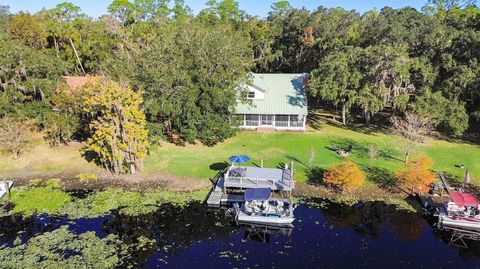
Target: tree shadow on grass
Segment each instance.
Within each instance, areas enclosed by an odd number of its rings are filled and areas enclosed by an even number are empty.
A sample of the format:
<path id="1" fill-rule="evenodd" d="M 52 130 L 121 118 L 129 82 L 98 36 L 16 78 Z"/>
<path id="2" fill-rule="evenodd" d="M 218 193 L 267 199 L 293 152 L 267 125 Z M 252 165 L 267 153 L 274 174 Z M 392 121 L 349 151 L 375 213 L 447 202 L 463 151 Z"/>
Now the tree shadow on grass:
<path id="1" fill-rule="evenodd" d="M 90 150 L 88 150 L 81 153 L 82 157 L 89 162 L 93 162 L 98 166 L 104 167 L 102 166 L 104 166 L 100 159 L 99 155 L 95 152 Z"/>
<path id="2" fill-rule="evenodd" d="M 381 188 L 390 191 L 398 191 L 398 183 L 393 173 L 387 169 L 370 166 L 366 166 L 362 167 L 362 169 L 365 173 L 367 178 Z"/>
<path id="3" fill-rule="evenodd" d="M 313 185 L 320 185 L 325 186 L 325 183 L 323 179 L 326 170 L 320 167 L 313 167 L 306 169 L 307 183 Z"/>
<path id="4" fill-rule="evenodd" d="M 287 155 L 286 157 L 291 160 L 297 163 L 299 163 L 305 167 L 306 167 L 308 166 L 296 157 L 292 155 Z"/>
<path id="5" fill-rule="evenodd" d="M 330 139 L 331 145 L 330 147 L 326 146 L 325 148 L 336 154 L 337 150 L 341 149 L 345 150 L 351 147 L 349 154 L 350 155 L 360 155 L 367 156 L 368 152 L 368 148 L 358 142 L 351 139 L 345 138 L 342 138 L 334 140 Z"/>
<path id="6" fill-rule="evenodd" d="M 382 150 L 378 149 L 378 145 L 375 143 L 366 143 L 366 144 L 355 141 L 351 139 L 345 138 L 334 140 L 330 139 L 332 145 L 324 147 L 333 153 L 337 153 L 341 149 L 346 150 L 351 144 L 351 149 L 349 153 L 349 156 L 356 155 L 362 158 L 369 158 L 369 145 L 376 145 L 378 150 L 378 158 L 382 158 L 387 160 L 391 160 L 398 161 L 403 163 L 403 160 L 394 156 L 392 150 Z M 342 156 L 337 154 L 339 158 Z"/>
<path id="7" fill-rule="evenodd" d="M 388 160 L 398 161 L 404 163 L 404 160 L 401 159 L 397 157 L 393 156 L 393 155 L 391 151 L 392 150 L 384 151 L 379 150 L 379 152 L 378 156 L 381 158 Z"/>

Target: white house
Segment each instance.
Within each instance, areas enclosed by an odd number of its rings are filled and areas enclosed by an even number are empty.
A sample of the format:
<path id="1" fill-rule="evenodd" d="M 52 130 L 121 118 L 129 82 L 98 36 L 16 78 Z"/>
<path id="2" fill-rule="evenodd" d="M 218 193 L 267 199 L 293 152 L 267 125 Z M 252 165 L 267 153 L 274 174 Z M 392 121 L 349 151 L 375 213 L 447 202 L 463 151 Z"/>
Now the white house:
<path id="1" fill-rule="evenodd" d="M 238 100 L 235 112 L 240 128 L 256 130 L 269 130 L 267 129 L 282 131 L 305 131 L 307 114 L 308 114 L 307 99 L 305 90 L 307 78 L 307 74 L 252 74 L 253 77 L 251 85 L 241 85 L 239 89 L 245 91 L 248 99 L 252 100 L 251 104 L 243 103 Z"/>

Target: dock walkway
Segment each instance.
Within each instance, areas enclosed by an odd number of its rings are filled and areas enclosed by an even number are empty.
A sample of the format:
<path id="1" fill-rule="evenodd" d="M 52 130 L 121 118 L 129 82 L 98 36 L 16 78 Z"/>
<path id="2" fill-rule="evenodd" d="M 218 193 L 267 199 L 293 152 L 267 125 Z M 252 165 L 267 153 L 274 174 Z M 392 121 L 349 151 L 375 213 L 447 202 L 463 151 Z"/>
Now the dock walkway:
<path id="1" fill-rule="evenodd" d="M 219 176 L 207 200 L 207 206 L 218 207 L 224 204 L 239 202 L 239 203 L 244 202 L 244 197 L 240 194 L 231 194 L 227 193 L 227 190 L 242 190 L 254 188 L 268 188 L 274 191 L 291 191 L 293 188 L 293 173 L 291 169 L 278 169 L 270 168 L 248 167 L 230 167 L 223 175 Z"/>
<path id="2" fill-rule="evenodd" d="M 256 167 L 231 167 L 226 173 L 224 177 L 224 188 L 239 188 L 243 189 L 256 188 L 269 188 L 275 191 L 292 191 L 292 180 L 291 169 L 260 168 Z"/>

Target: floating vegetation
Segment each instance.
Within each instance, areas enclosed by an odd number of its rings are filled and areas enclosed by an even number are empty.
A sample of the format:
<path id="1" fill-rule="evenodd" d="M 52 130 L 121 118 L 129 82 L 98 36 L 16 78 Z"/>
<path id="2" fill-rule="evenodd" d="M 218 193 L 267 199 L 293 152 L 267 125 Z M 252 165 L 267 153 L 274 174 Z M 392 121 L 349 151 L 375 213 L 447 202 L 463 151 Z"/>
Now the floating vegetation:
<path id="1" fill-rule="evenodd" d="M 335 203 L 344 205 L 351 206 L 361 203 L 370 202 L 380 202 L 386 205 L 390 205 L 395 206 L 395 210 L 401 210 L 411 212 L 420 212 L 421 208 L 417 201 L 406 200 L 401 198 L 375 197 L 363 198 L 361 199 L 353 195 L 349 194 L 340 194 L 332 198 L 313 197 L 305 199 L 304 203 L 310 206 L 315 206 L 321 208 L 325 208 L 331 203 Z"/>
<path id="2" fill-rule="evenodd" d="M 179 206 L 183 206 L 192 201 L 203 201 L 208 193 L 207 189 L 191 192 L 173 192 L 165 190 L 153 189 L 142 192 L 125 191 L 121 189 L 109 189 L 101 191 L 93 191 L 84 197 L 75 197 L 74 193 L 69 193 L 59 189 L 59 182 L 50 179 L 44 187 L 20 187 L 13 189 L 12 194 L 13 210 L 9 212 L 2 212 L 1 215 L 21 213 L 27 216 L 36 213 L 45 213 L 63 215 L 67 215 L 70 219 L 83 218 L 89 218 L 101 216 L 109 213 L 113 210 L 118 210 L 122 214 L 133 216 L 141 215 L 153 212 L 157 210 L 160 204 L 165 203 L 171 203 Z"/>
<path id="3" fill-rule="evenodd" d="M 61 208 L 71 200 L 71 196 L 63 191 L 56 188 L 56 183 L 53 181 L 42 187 L 36 187 L 32 188 L 26 187 L 20 187 L 12 189 L 12 202 L 14 203 L 13 212 L 20 212 L 27 215 L 34 214 L 32 213 L 37 212 L 54 213 Z"/>
<path id="4" fill-rule="evenodd" d="M 58 229 L 31 238 L 27 243 L 18 245 L 11 248 L 4 246 L 0 246 L 0 268 L 111 268 L 121 266 L 128 256 L 128 246 L 124 245 L 117 235 L 110 234 L 104 238 L 101 239 L 96 236 L 94 232 L 88 232 L 77 235 L 69 231 L 67 226 L 63 226 Z"/>

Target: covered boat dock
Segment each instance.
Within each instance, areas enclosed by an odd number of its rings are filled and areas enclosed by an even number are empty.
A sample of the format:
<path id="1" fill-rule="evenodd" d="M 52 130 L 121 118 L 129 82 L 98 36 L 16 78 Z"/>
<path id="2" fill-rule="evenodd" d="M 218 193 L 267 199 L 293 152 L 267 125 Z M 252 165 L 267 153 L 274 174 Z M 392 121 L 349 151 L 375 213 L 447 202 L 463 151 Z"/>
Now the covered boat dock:
<path id="1" fill-rule="evenodd" d="M 294 189 L 293 171 L 293 162 L 289 169 L 288 167 L 282 169 L 276 168 L 248 167 L 244 166 L 230 166 L 223 174 L 219 176 L 207 200 L 207 206 L 219 207 L 222 204 L 226 204 L 234 202 L 244 202 L 244 195 L 240 194 L 232 194 L 227 192 L 231 190 L 236 191 L 242 191 L 248 189 L 269 189 L 272 191 L 281 191 L 290 192 Z"/>

